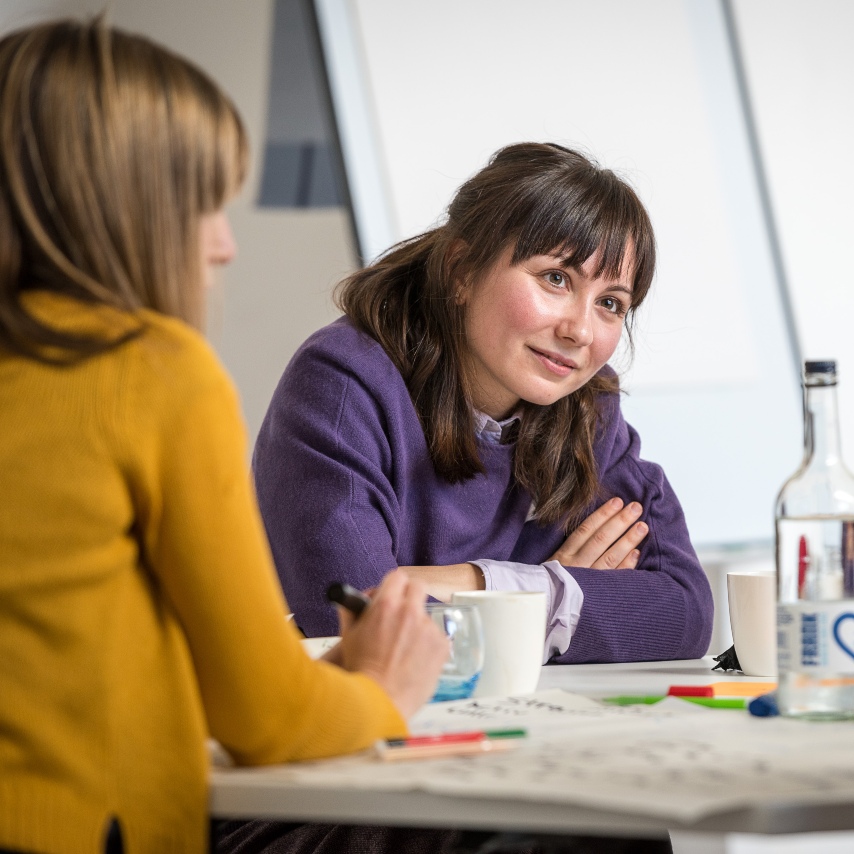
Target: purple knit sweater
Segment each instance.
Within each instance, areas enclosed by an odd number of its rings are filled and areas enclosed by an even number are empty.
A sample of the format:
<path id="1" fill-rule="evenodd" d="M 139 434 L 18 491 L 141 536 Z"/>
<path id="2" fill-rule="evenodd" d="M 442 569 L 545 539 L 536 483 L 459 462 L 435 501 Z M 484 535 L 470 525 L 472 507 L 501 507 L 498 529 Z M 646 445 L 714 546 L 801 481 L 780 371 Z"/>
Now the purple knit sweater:
<path id="1" fill-rule="evenodd" d="M 332 581 L 345 581 L 360 589 L 375 587 L 386 573 L 399 565 L 445 565 L 483 558 L 537 564 L 547 560 L 565 537 L 559 528 L 525 521 L 532 498 L 512 479 L 513 446 L 480 441 L 478 446 L 486 473 L 463 483 L 449 484 L 434 472 L 420 423 L 402 378 L 379 344 L 342 318 L 312 335 L 295 354 L 276 389 L 255 447 L 254 468 L 258 498 L 282 584 L 298 624 L 309 637 L 335 634 L 337 617 L 323 595 Z M 694 658 L 706 654 L 711 632 L 713 606 L 709 584 L 691 545 L 681 507 L 660 467 L 639 458 L 640 439 L 622 418 L 617 394 L 605 398 L 601 433 L 595 448 L 604 500 L 612 496 L 641 502 L 650 531 L 642 546 L 638 570 L 608 571 L 568 567 L 584 593 L 583 608 L 569 648 L 557 661 L 565 663 L 638 661 Z"/>

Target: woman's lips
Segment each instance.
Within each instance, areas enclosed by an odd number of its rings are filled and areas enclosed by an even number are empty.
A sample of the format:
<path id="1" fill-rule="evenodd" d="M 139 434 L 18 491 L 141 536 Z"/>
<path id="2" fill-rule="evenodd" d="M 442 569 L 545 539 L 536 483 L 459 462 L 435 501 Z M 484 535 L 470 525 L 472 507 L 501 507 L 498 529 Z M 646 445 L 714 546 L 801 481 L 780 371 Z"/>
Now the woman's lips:
<path id="1" fill-rule="evenodd" d="M 559 376 L 565 376 L 577 369 L 577 365 L 573 360 L 545 351 L 530 348 L 539 361 L 550 371 Z"/>

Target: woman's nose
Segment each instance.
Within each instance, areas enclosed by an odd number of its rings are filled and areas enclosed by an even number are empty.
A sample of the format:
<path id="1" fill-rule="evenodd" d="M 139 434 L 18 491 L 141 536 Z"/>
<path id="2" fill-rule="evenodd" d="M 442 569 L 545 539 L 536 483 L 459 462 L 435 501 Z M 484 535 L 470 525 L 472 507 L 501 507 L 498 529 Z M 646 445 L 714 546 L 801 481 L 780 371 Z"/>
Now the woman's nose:
<path id="1" fill-rule="evenodd" d="M 559 321 L 558 330 L 558 336 L 569 341 L 578 346 L 588 346 L 593 339 L 592 307 L 576 303 L 568 308 Z"/>
<path id="2" fill-rule="evenodd" d="M 236 255 L 237 247 L 228 217 L 221 211 L 215 214 L 210 226 L 207 263 L 218 265 L 224 265 L 230 263 Z"/>

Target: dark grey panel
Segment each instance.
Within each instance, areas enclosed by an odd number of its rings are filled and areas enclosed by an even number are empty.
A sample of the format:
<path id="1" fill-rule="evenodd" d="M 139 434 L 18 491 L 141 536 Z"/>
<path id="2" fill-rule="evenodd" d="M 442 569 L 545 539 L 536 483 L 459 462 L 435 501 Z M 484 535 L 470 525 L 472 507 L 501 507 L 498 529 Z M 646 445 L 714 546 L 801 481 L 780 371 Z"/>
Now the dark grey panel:
<path id="1" fill-rule="evenodd" d="M 336 207 L 342 204 L 341 195 L 338 188 L 332 151 L 328 144 L 315 142 L 268 142 L 265 151 L 259 202 L 260 206 L 275 207 Z"/>
<path id="2" fill-rule="evenodd" d="M 340 206 L 345 196 L 340 187 L 333 146 L 332 118 L 325 95 L 322 60 L 311 26 L 310 12 L 305 0 L 276 0 L 268 104 L 267 131 L 258 204 L 267 207 L 321 207 Z"/>

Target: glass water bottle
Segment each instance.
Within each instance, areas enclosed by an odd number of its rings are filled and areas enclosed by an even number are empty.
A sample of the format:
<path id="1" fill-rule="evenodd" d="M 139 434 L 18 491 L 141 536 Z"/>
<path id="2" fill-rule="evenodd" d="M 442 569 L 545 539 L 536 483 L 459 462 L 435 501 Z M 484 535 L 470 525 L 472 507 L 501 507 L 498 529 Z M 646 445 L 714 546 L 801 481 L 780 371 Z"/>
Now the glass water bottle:
<path id="1" fill-rule="evenodd" d="M 778 595 L 777 624 L 778 644 L 778 705 L 782 715 L 829 719 L 854 718 L 854 477 L 842 463 L 836 393 L 837 378 L 836 361 L 807 361 L 804 367 L 804 457 L 800 469 L 785 483 L 778 496 L 776 510 L 776 556 Z"/>

